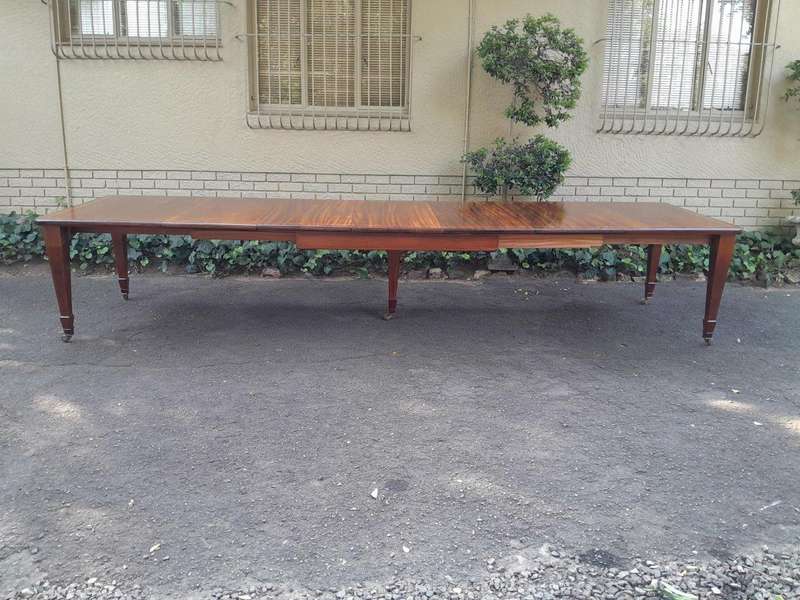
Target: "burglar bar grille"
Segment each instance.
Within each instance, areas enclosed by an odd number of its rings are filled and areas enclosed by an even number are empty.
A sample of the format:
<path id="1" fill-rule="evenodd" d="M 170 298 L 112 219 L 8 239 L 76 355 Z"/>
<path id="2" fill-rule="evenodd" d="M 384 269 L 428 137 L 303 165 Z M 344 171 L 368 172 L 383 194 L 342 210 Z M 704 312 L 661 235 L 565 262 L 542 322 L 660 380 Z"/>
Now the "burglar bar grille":
<path id="1" fill-rule="evenodd" d="M 754 137 L 762 132 L 764 125 L 776 44 L 774 40 L 780 0 L 609 0 L 609 8 L 603 77 L 603 87 L 600 131 L 611 133 Z"/>
<path id="2" fill-rule="evenodd" d="M 256 0 L 253 17 L 254 29 L 243 37 L 250 43 L 251 95 L 247 123 L 251 128 L 388 131 L 410 131 L 410 73 L 413 41 L 410 31 L 410 0 Z"/>
<path id="3" fill-rule="evenodd" d="M 54 53 L 60 58 L 77 59 L 148 59 L 222 61 L 219 16 L 219 0 L 49 0 L 51 11 L 51 27 Z"/>

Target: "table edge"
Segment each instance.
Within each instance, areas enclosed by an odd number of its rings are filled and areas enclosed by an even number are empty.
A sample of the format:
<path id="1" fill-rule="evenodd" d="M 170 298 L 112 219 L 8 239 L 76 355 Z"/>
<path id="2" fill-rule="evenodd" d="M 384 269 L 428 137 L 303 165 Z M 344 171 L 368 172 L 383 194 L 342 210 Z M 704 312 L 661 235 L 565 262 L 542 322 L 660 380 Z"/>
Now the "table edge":
<path id="1" fill-rule="evenodd" d="M 126 221 L 122 222 L 37 218 L 36 223 L 42 225 L 73 226 L 77 228 L 98 228 L 98 233 L 117 228 L 157 228 L 167 230 L 184 230 L 262 232 L 314 232 L 375 234 L 473 234 L 477 235 L 488 234 L 526 233 L 531 234 L 576 234 L 605 233 L 614 234 L 637 233 L 741 233 L 744 229 L 721 221 L 719 226 L 699 227 L 661 227 L 633 228 L 618 227 L 600 228 L 572 228 L 568 229 L 551 227 L 510 227 L 501 229 L 493 228 L 427 228 L 421 229 L 404 227 L 394 228 L 376 227 L 269 225 L 262 225 L 242 223 L 204 223 L 200 224 Z"/>

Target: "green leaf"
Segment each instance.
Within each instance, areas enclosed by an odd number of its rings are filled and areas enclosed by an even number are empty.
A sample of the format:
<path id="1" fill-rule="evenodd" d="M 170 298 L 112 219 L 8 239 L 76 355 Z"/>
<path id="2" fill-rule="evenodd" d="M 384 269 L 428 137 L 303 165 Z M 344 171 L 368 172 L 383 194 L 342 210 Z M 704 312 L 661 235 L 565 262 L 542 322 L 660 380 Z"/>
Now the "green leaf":
<path id="1" fill-rule="evenodd" d="M 661 596 L 666 600 L 698 600 L 698 596 L 688 593 L 682 591 L 678 588 L 662 580 L 660 580 L 658 584 L 658 589 Z"/>

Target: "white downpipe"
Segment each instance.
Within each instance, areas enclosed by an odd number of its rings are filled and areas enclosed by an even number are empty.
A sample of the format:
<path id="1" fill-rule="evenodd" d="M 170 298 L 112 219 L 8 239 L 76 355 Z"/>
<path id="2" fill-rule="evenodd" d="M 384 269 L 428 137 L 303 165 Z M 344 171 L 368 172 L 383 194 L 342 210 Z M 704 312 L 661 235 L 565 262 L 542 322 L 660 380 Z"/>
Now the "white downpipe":
<path id="1" fill-rule="evenodd" d="M 71 192 L 71 180 L 68 156 L 64 111 L 62 87 L 62 81 L 60 65 L 61 61 L 57 54 L 56 56 L 56 69 L 57 81 L 58 103 L 59 115 L 61 130 L 61 137 L 63 157 L 64 183 L 66 203 L 70 207 L 74 206 Z"/>
<path id="2" fill-rule="evenodd" d="M 469 151 L 470 139 L 472 88 L 474 57 L 474 42 L 475 14 L 476 0 L 468 0 L 468 24 L 467 47 L 466 76 L 465 120 L 463 147 L 463 157 Z M 463 166 L 462 183 L 462 191 L 461 198 L 462 204 L 466 202 L 466 193 L 468 168 L 465 162 Z"/>

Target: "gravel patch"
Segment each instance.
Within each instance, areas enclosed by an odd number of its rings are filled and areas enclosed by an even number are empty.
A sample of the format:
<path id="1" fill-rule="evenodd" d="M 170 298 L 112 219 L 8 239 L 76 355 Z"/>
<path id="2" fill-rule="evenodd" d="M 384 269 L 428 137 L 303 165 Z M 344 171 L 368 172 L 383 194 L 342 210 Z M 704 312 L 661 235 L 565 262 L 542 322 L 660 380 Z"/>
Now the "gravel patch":
<path id="1" fill-rule="evenodd" d="M 773 552 L 766 548 L 755 556 L 742 556 L 723 561 L 658 563 L 650 560 L 638 560 L 626 568 L 604 566 L 611 557 L 603 551 L 574 556 L 548 546 L 530 549 L 503 559 L 486 560 L 484 575 L 460 582 L 452 581 L 429 582 L 411 579 L 399 579 L 383 585 L 359 584 L 345 588 L 307 589 L 268 583 L 236 589 L 196 590 L 191 597 L 220 600 L 494 600 L 518 598 L 522 600 L 579 599 L 628 600 L 643 599 L 690 600 L 696 599 L 755 600 L 787 600 L 800 598 L 800 548 L 785 552 Z M 82 582 L 59 586 L 46 580 L 16 592 L 13 599 L 60 600 L 143 600 L 160 597 L 137 585 L 128 585 L 93 577 Z"/>

